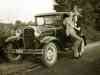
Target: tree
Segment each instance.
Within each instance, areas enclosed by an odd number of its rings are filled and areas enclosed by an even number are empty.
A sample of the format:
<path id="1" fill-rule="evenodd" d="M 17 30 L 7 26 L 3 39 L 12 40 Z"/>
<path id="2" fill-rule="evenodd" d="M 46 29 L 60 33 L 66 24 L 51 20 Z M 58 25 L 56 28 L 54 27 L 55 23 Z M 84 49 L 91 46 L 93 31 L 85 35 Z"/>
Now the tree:
<path id="1" fill-rule="evenodd" d="M 57 3 L 54 7 L 54 9 L 58 12 L 69 10 L 72 10 L 73 6 L 77 5 L 78 7 L 82 9 L 82 14 L 81 12 L 82 16 L 79 20 L 79 25 L 80 23 L 82 27 L 84 31 L 84 33 L 85 33 L 87 37 L 92 37 L 94 40 L 94 36 L 96 36 L 96 33 L 95 31 L 98 31 L 96 30 L 100 31 L 100 1 L 98 0 L 55 0 L 56 4 Z M 97 34 L 98 38 L 100 35 L 98 36 Z M 95 35 L 93 35 L 94 33 Z"/>

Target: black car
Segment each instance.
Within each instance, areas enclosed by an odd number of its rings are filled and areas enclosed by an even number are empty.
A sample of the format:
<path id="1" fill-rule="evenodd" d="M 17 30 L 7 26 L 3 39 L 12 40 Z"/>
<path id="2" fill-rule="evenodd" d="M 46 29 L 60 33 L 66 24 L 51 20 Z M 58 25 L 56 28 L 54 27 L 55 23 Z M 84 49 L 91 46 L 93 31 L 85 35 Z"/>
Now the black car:
<path id="1" fill-rule="evenodd" d="M 67 36 L 66 37 L 65 30 L 65 26 L 64 28 L 62 17 L 63 19 L 63 15 L 70 15 L 70 12 L 57 12 L 53 13 L 49 13 L 37 15 L 35 17 L 35 25 L 31 26 L 27 26 L 27 27 L 23 29 L 19 36 L 13 36 L 9 37 L 6 41 L 7 45 L 6 43 L 6 52 L 7 58 L 11 61 L 18 61 L 22 58 L 23 54 L 32 54 L 36 56 L 39 56 L 41 61 L 42 61 L 42 63 L 48 67 L 52 66 L 56 63 L 58 55 L 58 53 L 62 51 L 66 51 L 66 49 L 72 49 L 74 41 L 73 39 Z M 78 49 L 80 53 L 83 49 L 84 51 L 85 41 L 86 40 L 82 41 Z M 79 35 L 83 38 L 84 40 L 84 36 Z"/>

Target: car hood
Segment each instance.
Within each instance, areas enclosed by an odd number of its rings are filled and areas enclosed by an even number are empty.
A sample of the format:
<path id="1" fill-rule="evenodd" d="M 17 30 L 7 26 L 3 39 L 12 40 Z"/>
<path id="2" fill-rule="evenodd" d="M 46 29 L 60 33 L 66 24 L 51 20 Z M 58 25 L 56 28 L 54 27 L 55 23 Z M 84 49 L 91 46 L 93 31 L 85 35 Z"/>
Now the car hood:
<path id="1" fill-rule="evenodd" d="M 34 29 L 35 33 L 35 36 L 39 36 L 41 33 L 49 31 L 54 31 L 58 29 L 61 29 L 61 27 L 51 26 L 46 25 L 44 26 L 31 26 L 27 27 L 30 28 Z"/>

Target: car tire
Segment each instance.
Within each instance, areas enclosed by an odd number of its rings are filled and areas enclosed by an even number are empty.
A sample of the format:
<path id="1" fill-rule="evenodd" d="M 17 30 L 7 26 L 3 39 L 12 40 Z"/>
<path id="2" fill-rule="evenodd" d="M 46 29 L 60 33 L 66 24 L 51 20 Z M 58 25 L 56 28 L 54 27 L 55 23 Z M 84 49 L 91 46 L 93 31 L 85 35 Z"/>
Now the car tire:
<path id="1" fill-rule="evenodd" d="M 7 58 L 9 62 L 18 63 L 20 60 L 21 62 L 22 57 L 23 56 L 19 54 L 7 53 L 6 51 L 6 58 Z M 14 49 L 15 48 L 14 44 L 10 42 L 11 43 L 7 43 L 6 48 L 7 49 Z"/>
<path id="2" fill-rule="evenodd" d="M 57 55 L 58 57 L 57 52 L 58 48 L 59 49 L 57 44 L 53 42 L 51 42 L 49 43 L 44 45 L 43 48 L 42 55 L 41 59 L 43 63 L 46 67 L 50 67 L 54 65 L 55 64 L 57 60 Z"/>

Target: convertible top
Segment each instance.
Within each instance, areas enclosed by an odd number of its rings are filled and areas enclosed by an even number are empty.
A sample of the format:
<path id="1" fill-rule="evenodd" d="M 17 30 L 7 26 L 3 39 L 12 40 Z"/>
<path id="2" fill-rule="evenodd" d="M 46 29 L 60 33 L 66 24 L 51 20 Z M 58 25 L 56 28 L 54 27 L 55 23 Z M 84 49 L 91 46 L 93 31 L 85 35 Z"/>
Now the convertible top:
<path id="1" fill-rule="evenodd" d="M 71 14 L 70 10 L 68 13 L 68 11 L 66 12 L 58 12 L 46 13 L 36 15 L 35 17 L 39 17 L 48 16 L 53 16 L 62 15 L 67 14 L 65 15 L 70 15 Z"/>

